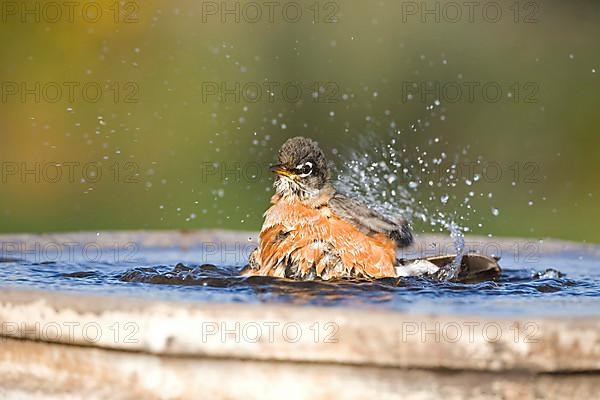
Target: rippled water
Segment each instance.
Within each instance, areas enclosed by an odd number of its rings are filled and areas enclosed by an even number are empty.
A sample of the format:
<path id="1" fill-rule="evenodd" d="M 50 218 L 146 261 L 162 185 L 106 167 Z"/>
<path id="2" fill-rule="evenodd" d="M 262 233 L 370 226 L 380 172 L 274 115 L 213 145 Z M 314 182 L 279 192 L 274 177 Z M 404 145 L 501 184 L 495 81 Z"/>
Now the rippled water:
<path id="1" fill-rule="evenodd" d="M 138 253 L 135 260 L 116 262 L 108 257 L 101 261 L 46 262 L 3 260 L 0 264 L 0 286 L 34 287 L 48 290 L 77 291 L 140 296 L 174 300 L 267 303 L 290 303 L 306 305 L 360 307 L 371 307 L 412 312 L 505 315 L 600 315 L 600 259 L 585 253 L 554 253 L 550 255 L 540 255 L 536 263 L 517 263 L 509 257 L 500 262 L 504 270 L 502 277 L 496 280 L 471 284 L 439 282 L 417 277 L 379 280 L 375 282 L 295 282 L 263 277 L 242 277 L 238 274 L 244 262 L 236 261 L 224 265 L 198 264 L 194 260 L 208 261 L 200 249 L 177 250 L 145 249 Z"/>

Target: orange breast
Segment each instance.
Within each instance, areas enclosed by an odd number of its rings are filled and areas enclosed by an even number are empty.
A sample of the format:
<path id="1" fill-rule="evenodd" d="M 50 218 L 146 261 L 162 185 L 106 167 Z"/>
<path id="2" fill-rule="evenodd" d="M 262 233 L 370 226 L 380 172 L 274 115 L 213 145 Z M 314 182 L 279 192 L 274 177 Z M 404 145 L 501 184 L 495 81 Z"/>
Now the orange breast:
<path id="1" fill-rule="evenodd" d="M 293 263 L 300 271 L 307 273 L 313 268 L 318 276 L 335 277 L 361 276 L 375 278 L 395 276 L 394 266 L 396 261 L 395 253 L 396 245 L 391 239 L 381 234 L 367 236 L 350 223 L 334 215 L 328 207 L 313 208 L 298 202 L 290 202 L 282 200 L 273 205 L 265 214 L 265 220 L 260 236 L 260 246 L 256 255 L 261 267 L 255 274 L 281 277 L 285 277 L 286 264 Z"/>

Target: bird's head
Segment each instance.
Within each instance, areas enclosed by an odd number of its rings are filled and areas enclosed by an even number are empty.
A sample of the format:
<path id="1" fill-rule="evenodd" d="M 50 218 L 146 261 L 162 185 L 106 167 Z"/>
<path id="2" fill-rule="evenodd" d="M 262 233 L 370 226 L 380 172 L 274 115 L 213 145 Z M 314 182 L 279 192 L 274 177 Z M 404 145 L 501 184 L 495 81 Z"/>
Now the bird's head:
<path id="1" fill-rule="evenodd" d="M 284 197 L 291 197 L 296 196 L 302 199 L 310 199 L 318 196 L 321 190 L 327 186 L 329 179 L 329 173 L 326 160 L 324 154 L 316 142 L 310 139 L 302 137 L 294 137 L 286 141 L 279 150 L 278 157 L 279 164 L 271 167 L 271 171 L 277 175 L 275 186 L 276 191 Z"/>

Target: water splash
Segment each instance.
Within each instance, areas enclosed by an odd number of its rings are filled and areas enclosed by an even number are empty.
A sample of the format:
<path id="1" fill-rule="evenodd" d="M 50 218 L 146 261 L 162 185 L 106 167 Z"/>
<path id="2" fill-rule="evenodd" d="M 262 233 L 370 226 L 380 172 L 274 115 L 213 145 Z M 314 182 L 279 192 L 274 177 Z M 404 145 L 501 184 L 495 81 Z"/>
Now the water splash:
<path id="1" fill-rule="evenodd" d="M 452 222 L 445 225 L 450 233 L 451 238 L 455 248 L 456 255 L 453 261 L 448 265 L 441 269 L 438 273 L 438 277 L 445 280 L 452 280 L 456 278 L 460 272 L 460 268 L 462 260 L 464 254 L 465 246 L 464 234 L 458 225 Z"/>
<path id="2" fill-rule="evenodd" d="M 395 123 L 390 124 L 387 138 L 380 139 L 374 130 L 361 137 L 357 149 L 352 149 L 346 155 L 335 150 L 342 165 L 336 183 L 338 190 L 355 196 L 390 219 L 395 220 L 401 215 L 414 222 L 418 222 L 433 232 L 448 232 L 455 247 L 456 259 L 443 270 L 441 278 L 450 280 L 458 275 L 465 248 L 464 233 L 470 231 L 469 223 L 476 210 L 471 201 L 476 194 L 474 187 L 481 181 L 480 176 L 474 173 L 464 176 L 461 170 L 461 162 L 466 164 L 468 159 L 468 145 L 451 154 L 446 143 L 438 137 L 427 136 L 422 134 L 430 125 L 428 119 L 424 118 L 412 123 L 404 130 L 397 129 Z M 435 108 L 441 104 L 437 102 L 425 109 L 435 117 Z M 491 199 L 490 194 L 479 193 L 479 197 Z M 481 157 L 476 157 L 474 163 L 481 163 Z"/>

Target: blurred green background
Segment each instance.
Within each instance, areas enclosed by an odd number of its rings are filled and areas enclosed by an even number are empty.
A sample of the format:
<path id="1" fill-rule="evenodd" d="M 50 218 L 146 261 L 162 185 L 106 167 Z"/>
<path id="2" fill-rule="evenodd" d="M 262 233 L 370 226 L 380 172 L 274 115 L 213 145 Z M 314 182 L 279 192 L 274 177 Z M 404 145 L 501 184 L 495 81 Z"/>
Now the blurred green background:
<path id="1" fill-rule="evenodd" d="M 353 150 L 368 152 L 372 142 L 384 146 L 401 129 L 396 138 L 409 154 L 435 142 L 436 150 L 462 161 L 478 159 L 501 167 L 502 177 L 497 181 L 479 179 L 471 211 L 476 214 L 461 222 L 477 233 L 600 242 L 596 223 L 600 220 L 598 166 L 600 151 L 600 3 L 593 1 L 480 2 L 472 11 L 463 6 L 458 16 L 456 5 L 462 2 L 340 1 L 275 2 L 271 11 L 264 2 L 205 2 L 194 0 L 119 2 L 75 2 L 72 15 L 63 5 L 60 16 L 49 2 L 18 2 L 2 1 L 0 64 L 0 138 L 0 230 L 4 232 L 36 232 L 73 230 L 198 228 L 259 229 L 272 190 L 265 166 L 274 161 L 277 148 L 289 137 L 302 134 L 317 139 L 341 170 Z M 445 205 L 433 198 L 427 208 L 432 212 L 441 206 L 458 215 L 465 209 L 457 205 L 462 195 L 456 194 L 457 201 Z M 433 92 L 415 92 L 413 85 L 433 85 Z M 465 82 L 478 83 L 471 99 Z M 428 231 L 426 224 L 416 225 L 417 231 Z M 425 182 L 414 191 L 427 191 Z M 461 97 L 451 90 L 462 87 Z M 497 100 L 493 88 L 502 90 Z"/>

